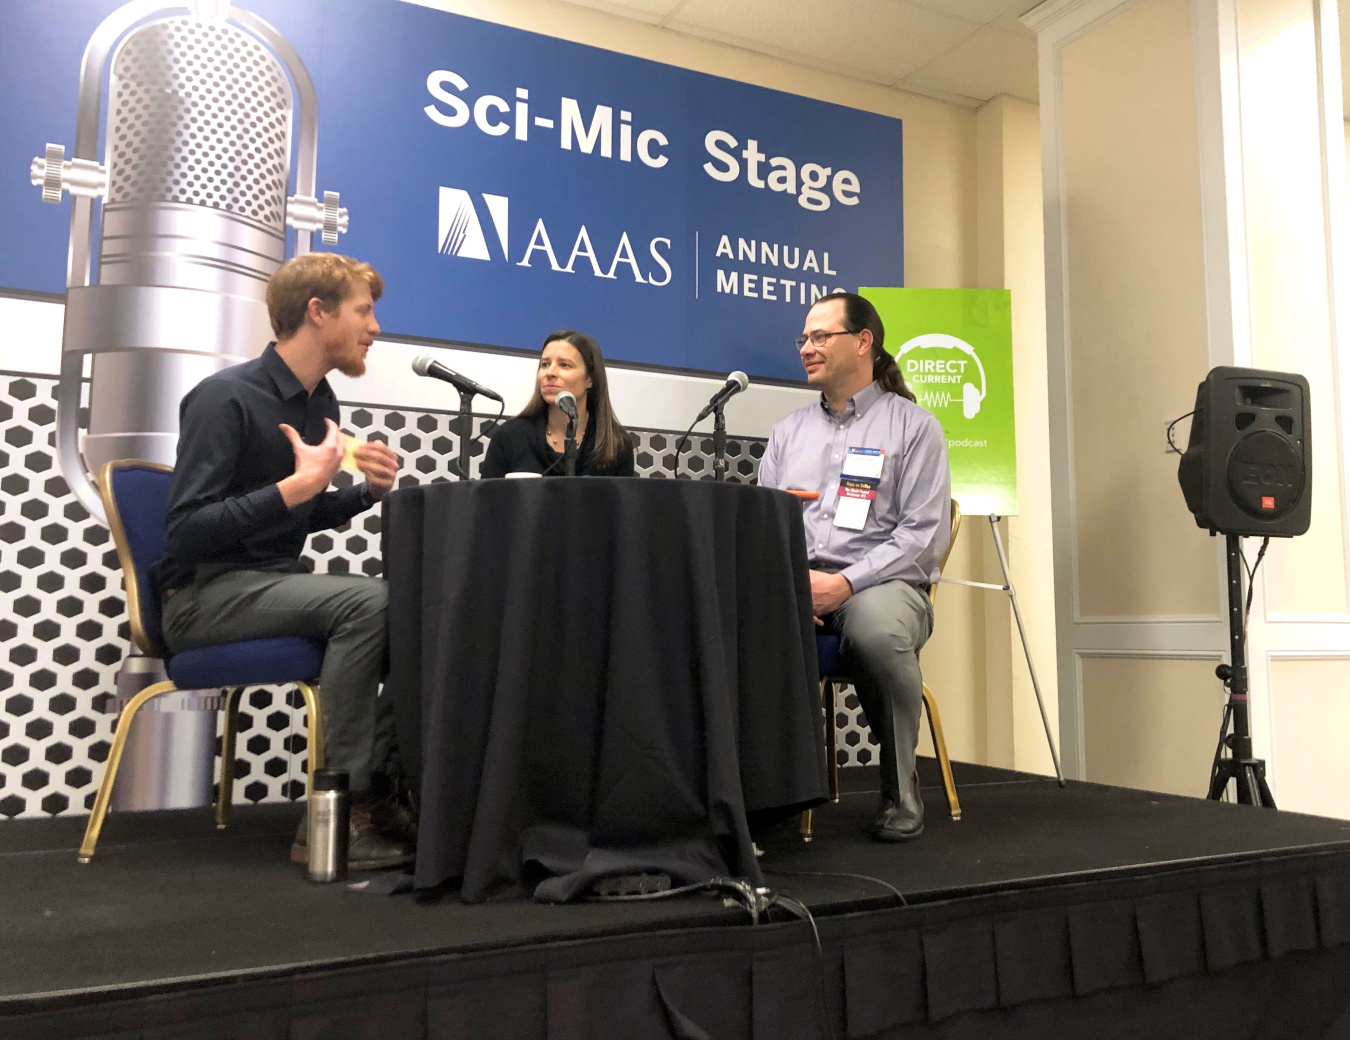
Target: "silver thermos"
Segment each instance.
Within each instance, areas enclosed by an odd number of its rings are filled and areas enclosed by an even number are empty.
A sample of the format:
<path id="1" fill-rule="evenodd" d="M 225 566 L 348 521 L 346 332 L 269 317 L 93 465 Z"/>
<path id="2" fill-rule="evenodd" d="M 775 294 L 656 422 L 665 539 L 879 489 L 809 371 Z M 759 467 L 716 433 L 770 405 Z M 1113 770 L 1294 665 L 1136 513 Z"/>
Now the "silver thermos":
<path id="1" fill-rule="evenodd" d="M 347 876 L 350 806 L 348 774 L 344 770 L 320 769 L 314 772 L 313 786 L 308 799 L 308 876 L 311 881 L 325 883 L 345 880 Z"/>

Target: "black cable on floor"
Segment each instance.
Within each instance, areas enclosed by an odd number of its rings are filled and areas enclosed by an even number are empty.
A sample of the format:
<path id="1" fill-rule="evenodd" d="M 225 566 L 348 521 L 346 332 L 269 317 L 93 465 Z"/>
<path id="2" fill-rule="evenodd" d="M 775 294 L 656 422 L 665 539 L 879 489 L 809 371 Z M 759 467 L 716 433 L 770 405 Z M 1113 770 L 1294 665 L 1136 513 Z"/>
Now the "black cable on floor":
<path id="1" fill-rule="evenodd" d="M 700 892 L 723 895 L 732 899 L 750 914 L 753 923 L 758 925 L 761 905 L 752 886 L 748 882 L 730 878 L 718 878 L 706 881 L 655 892 L 618 895 L 587 895 L 582 897 L 582 901 L 611 903 L 616 902 L 650 902 Z"/>
<path id="2" fill-rule="evenodd" d="M 798 876 L 837 878 L 846 878 L 870 882 L 885 888 L 897 897 L 903 907 L 908 905 L 906 898 L 898 888 L 884 880 L 873 876 L 854 873 L 841 872 L 799 871 L 775 869 L 762 871 L 767 875 Z"/>
<path id="3" fill-rule="evenodd" d="M 824 1027 L 824 1034 L 833 1040 L 837 1039 L 829 1012 L 823 948 L 815 919 L 808 907 L 801 901 L 789 896 L 781 895 L 773 895 L 769 901 L 770 905 L 780 905 L 810 925 L 813 935 L 815 960 L 817 971 L 819 994 L 818 1010 Z"/>
<path id="4" fill-rule="evenodd" d="M 751 915 L 753 924 L 758 925 L 762 912 L 774 906 L 780 906 L 796 917 L 807 922 L 811 928 L 818 987 L 818 1013 L 822 1021 L 824 1035 L 833 1040 L 838 1040 L 829 1011 L 828 991 L 822 942 L 814 916 L 806 904 L 794 897 L 773 893 L 767 888 L 755 888 L 747 881 L 736 878 L 714 878 L 709 881 L 692 884 L 657 892 L 606 896 L 591 895 L 582 898 L 590 902 L 646 902 L 700 892 L 718 893 L 730 896 Z M 889 889 L 904 903 L 904 895 L 884 880 L 865 875 L 835 874 L 808 872 L 779 871 L 770 873 L 847 877 L 874 882 Z"/>

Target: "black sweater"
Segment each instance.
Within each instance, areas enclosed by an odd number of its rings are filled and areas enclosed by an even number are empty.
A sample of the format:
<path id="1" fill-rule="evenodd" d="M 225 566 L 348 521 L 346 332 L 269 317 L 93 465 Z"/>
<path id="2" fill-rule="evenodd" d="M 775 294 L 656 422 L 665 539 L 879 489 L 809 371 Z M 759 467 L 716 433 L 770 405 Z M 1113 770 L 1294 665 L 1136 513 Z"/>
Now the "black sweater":
<path id="1" fill-rule="evenodd" d="M 563 456 L 547 444 L 547 412 L 532 416 L 519 416 L 506 421 L 492 436 L 479 475 L 483 478 L 503 477 L 508 472 L 533 472 L 551 476 L 563 474 Z M 577 456 L 576 472 L 578 476 L 635 476 L 634 454 L 631 442 L 623 443 L 616 459 L 610 466 L 601 466 L 593 458 L 595 423 L 590 419 Z"/>

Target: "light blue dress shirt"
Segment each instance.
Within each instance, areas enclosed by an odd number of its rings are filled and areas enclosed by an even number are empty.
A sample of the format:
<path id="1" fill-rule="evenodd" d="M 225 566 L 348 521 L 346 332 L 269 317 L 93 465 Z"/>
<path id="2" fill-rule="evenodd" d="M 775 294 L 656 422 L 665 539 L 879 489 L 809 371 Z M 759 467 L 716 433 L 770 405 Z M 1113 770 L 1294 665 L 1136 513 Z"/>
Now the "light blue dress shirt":
<path id="1" fill-rule="evenodd" d="M 898 580 L 925 587 L 938 581 L 940 561 L 950 538 L 950 476 L 945 435 L 937 419 L 926 409 L 873 383 L 851 398 L 842 413 L 834 412 L 822 399 L 790 414 L 773 427 L 759 470 L 758 483 L 766 487 L 818 491 L 819 499 L 803 503 L 807 552 L 812 568 L 842 573 L 855 593 L 884 582 Z M 885 450 L 881 479 L 861 531 L 834 526 L 842 467 L 849 447 Z"/>

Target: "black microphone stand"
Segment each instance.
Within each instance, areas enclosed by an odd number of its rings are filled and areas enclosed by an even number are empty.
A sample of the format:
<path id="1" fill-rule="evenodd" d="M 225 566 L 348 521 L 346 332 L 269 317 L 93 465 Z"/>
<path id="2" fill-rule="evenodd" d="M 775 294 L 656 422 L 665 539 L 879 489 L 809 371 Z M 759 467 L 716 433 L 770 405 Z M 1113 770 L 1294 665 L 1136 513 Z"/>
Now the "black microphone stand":
<path id="1" fill-rule="evenodd" d="M 726 429 L 724 413 L 724 402 L 720 402 L 714 408 L 714 421 L 713 444 L 714 448 L 713 479 L 717 482 L 725 482 L 728 474 L 728 463 L 726 457 Z"/>
<path id="2" fill-rule="evenodd" d="M 457 460 L 451 467 L 461 481 L 470 480 L 470 457 L 472 441 L 472 407 L 473 393 L 467 393 L 456 386 L 455 388 L 459 396 L 458 421 L 459 451 Z"/>
<path id="3" fill-rule="evenodd" d="M 1230 697 L 1225 707 L 1219 743 L 1212 768 L 1208 799 L 1222 800 L 1230 780 L 1236 781 L 1237 803 L 1277 808 L 1266 781 L 1264 760 L 1254 758 L 1249 724 L 1248 675 L 1246 656 L 1246 614 L 1242 585 L 1240 537 L 1229 533 L 1226 542 L 1230 636 L 1230 664 L 1219 665 L 1215 672 L 1228 689 Z"/>
<path id="4" fill-rule="evenodd" d="M 566 430 L 564 444 L 564 475 L 570 477 L 575 476 L 577 456 L 577 446 L 575 440 L 575 435 L 577 423 L 577 418 L 569 414 Z"/>

